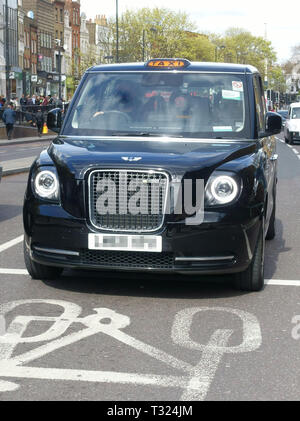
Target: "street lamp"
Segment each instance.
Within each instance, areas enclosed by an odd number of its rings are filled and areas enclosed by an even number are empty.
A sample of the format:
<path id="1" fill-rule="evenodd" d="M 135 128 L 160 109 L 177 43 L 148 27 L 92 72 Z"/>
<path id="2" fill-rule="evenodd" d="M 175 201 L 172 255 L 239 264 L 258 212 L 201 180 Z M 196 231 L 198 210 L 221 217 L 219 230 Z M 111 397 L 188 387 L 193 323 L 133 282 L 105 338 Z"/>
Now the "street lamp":
<path id="1" fill-rule="evenodd" d="M 55 41 L 58 47 L 59 53 L 58 67 L 59 77 L 59 99 L 63 98 L 62 97 L 61 80 L 61 40 L 59 39 L 55 39 Z"/>
<path id="2" fill-rule="evenodd" d="M 226 47 L 224 45 L 218 46 L 218 44 L 215 48 L 215 62 L 219 61 L 218 60 L 218 49 L 224 50 Z"/>
<path id="3" fill-rule="evenodd" d="M 142 38 L 142 60 L 144 63 L 145 59 L 145 39 L 146 29 L 143 29 Z M 151 32 L 156 33 L 157 33 L 157 29 L 153 27 L 151 27 L 150 30 Z"/>
<path id="4" fill-rule="evenodd" d="M 118 64 L 119 60 L 119 34 L 118 17 L 118 0 L 116 0 L 116 61 Z"/>
<path id="5" fill-rule="evenodd" d="M 6 0 L 5 3 L 5 48 L 6 70 L 6 95 L 7 103 L 10 99 L 11 94 L 10 91 L 10 81 L 9 77 L 10 65 L 9 44 L 9 28 L 8 9 L 8 0 Z"/>

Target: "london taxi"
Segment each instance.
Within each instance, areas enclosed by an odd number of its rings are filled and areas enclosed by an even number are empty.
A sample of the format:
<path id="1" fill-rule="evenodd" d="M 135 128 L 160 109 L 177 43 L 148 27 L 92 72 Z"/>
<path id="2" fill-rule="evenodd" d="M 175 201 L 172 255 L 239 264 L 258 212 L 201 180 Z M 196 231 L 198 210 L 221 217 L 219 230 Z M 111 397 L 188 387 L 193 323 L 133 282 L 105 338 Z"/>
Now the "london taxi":
<path id="1" fill-rule="evenodd" d="M 281 132 L 281 117 L 266 110 L 262 79 L 257 69 L 249 65 L 190 62 L 184 59 L 152 59 L 145 63 L 98 65 L 86 71 L 63 120 L 59 109 L 51 111 L 48 116 L 48 126 L 59 134 L 51 144 L 35 161 L 30 170 L 24 204 L 24 253 L 26 266 L 32 278 L 43 279 L 58 278 L 65 268 L 96 270 L 112 270 L 195 274 L 231 274 L 239 290 L 260 291 L 264 285 L 264 260 L 265 240 L 275 237 L 275 223 L 277 168 L 277 156 L 274 134 Z"/>

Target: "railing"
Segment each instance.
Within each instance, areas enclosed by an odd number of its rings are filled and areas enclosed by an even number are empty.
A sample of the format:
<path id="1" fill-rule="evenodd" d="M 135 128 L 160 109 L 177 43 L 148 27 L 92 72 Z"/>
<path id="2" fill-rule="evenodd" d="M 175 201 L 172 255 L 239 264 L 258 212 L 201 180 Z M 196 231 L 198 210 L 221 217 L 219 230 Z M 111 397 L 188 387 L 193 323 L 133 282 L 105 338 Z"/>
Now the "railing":
<path id="1" fill-rule="evenodd" d="M 64 113 L 67 110 L 69 103 L 66 102 L 60 107 L 54 104 L 42 105 L 32 105 L 34 104 L 26 105 L 21 105 L 16 107 L 15 109 L 17 117 L 15 125 L 16 124 L 22 125 L 25 124 L 33 125 L 35 120 L 35 115 L 39 109 L 41 110 L 44 116 L 44 121 L 47 122 L 47 113 L 51 110 L 55 108 L 61 108 Z M 2 115 L 5 109 L 6 108 L 0 108 L 0 122 L 2 122 Z"/>

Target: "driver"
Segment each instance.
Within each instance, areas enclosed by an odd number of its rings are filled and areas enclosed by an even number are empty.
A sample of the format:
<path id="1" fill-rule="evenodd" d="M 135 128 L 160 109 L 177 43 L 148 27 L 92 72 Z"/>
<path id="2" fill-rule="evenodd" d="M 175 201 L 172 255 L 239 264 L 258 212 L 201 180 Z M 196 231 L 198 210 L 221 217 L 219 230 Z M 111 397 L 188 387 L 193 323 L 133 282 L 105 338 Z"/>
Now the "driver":
<path id="1" fill-rule="evenodd" d="M 139 112 L 141 107 L 141 103 L 137 97 L 137 91 L 134 87 L 130 82 L 124 82 L 119 83 L 116 88 L 109 107 L 105 110 L 98 111 L 92 116 L 94 117 L 105 114 L 106 112 L 117 111 L 124 113 L 128 116 L 133 120 L 137 119 L 137 116 Z"/>

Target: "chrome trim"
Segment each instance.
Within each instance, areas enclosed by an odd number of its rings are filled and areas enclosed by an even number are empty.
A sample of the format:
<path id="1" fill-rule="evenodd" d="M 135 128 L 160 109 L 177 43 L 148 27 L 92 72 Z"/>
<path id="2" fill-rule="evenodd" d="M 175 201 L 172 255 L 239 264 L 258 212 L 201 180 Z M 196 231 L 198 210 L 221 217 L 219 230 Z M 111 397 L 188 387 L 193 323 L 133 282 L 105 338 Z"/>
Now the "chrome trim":
<path id="1" fill-rule="evenodd" d="M 226 256 L 202 257 L 177 257 L 176 256 L 175 261 L 179 261 L 183 262 L 186 261 L 190 262 L 194 262 L 201 261 L 199 262 L 210 261 L 220 261 L 233 260 L 234 258 L 233 254 L 232 256 Z"/>
<path id="2" fill-rule="evenodd" d="M 183 137 L 185 138 L 175 137 L 162 136 L 160 137 L 148 137 L 142 138 L 142 142 L 163 142 L 188 143 L 200 143 L 223 144 L 239 143 L 241 142 L 254 143 L 256 139 L 233 139 L 229 138 L 225 139 L 201 138 L 193 138 Z M 124 137 L 120 136 L 88 136 L 66 135 L 60 135 L 59 138 L 66 139 L 75 139 L 88 141 L 89 139 L 103 141 L 130 141 L 141 142 L 141 136 Z"/>
<path id="3" fill-rule="evenodd" d="M 47 252 L 50 253 L 63 255 L 78 256 L 81 254 L 78 252 L 70 251 L 66 250 L 54 249 L 38 247 L 34 246 L 33 249 L 37 251 Z"/>
<path id="4" fill-rule="evenodd" d="M 100 231 L 112 232 L 113 233 L 118 232 L 123 233 L 121 232 L 130 233 L 145 233 L 156 232 L 160 230 L 164 224 L 168 199 L 170 179 L 170 174 L 166 173 L 168 172 L 153 170 L 146 170 L 124 169 L 103 168 L 101 169 L 96 169 L 90 172 L 88 179 L 88 197 L 89 217 L 89 221 L 93 227 L 97 229 L 98 233 L 100 229 Z M 165 200 L 163 211 L 162 221 L 160 225 L 154 229 L 148 230 L 141 230 L 135 229 L 137 230 L 117 229 L 105 228 L 95 225 L 92 221 L 91 215 L 90 196 L 90 179 L 93 173 L 98 172 L 102 172 L 107 172 L 111 171 L 122 172 L 150 173 L 163 174 L 166 178 L 167 182 Z"/>

